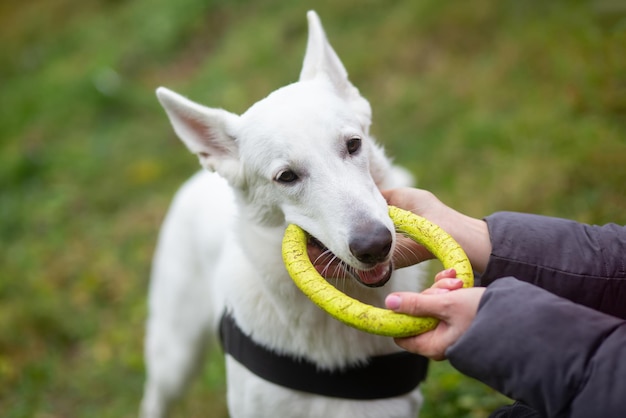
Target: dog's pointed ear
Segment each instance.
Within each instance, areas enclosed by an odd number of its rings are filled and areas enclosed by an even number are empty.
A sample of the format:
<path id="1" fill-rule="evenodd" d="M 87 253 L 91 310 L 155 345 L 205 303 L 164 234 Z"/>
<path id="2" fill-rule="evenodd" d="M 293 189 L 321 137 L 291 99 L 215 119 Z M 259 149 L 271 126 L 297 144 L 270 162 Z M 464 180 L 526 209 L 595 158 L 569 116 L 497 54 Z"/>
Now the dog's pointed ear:
<path id="1" fill-rule="evenodd" d="M 202 165 L 207 169 L 217 171 L 224 175 L 226 171 L 231 171 L 238 160 L 238 147 L 235 139 L 234 132 L 239 120 L 239 116 L 222 109 L 209 108 L 196 103 L 164 87 L 159 87 L 156 92 L 158 99 L 165 110 L 174 129 L 179 138 L 183 141 L 190 151 L 197 155 Z"/>
<path id="2" fill-rule="evenodd" d="M 321 76 L 329 79 L 337 91 L 343 98 L 348 100 L 351 105 L 363 121 L 363 123 L 367 128 L 371 121 L 371 108 L 368 101 L 361 96 L 357 88 L 352 85 L 348 78 L 348 74 L 344 66 L 336 53 L 328 41 L 319 17 L 316 12 L 311 10 L 307 14 L 309 30 L 307 46 L 302 69 L 300 75 L 300 81 L 304 81 L 314 79 Z"/>
<path id="3" fill-rule="evenodd" d="M 307 13 L 308 25 L 308 42 L 302 69 L 300 75 L 300 81 L 310 80 L 315 78 L 322 74 L 326 75 L 332 78 L 333 83 L 342 90 L 346 89 L 350 83 L 348 80 L 348 73 L 334 50 L 328 41 L 320 19 L 316 12 L 312 10 Z"/>

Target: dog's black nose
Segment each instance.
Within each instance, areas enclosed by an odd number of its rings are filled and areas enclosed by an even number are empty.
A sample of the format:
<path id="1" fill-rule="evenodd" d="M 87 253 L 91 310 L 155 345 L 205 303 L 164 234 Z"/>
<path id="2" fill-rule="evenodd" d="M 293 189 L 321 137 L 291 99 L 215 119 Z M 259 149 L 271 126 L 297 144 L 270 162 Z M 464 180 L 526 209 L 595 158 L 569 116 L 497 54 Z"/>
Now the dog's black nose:
<path id="1" fill-rule="evenodd" d="M 393 238 L 392 234 L 383 224 L 377 223 L 367 223 L 357 227 L 353 230 L 349 245 L 350 252 L 360 261 L 367 264 L 374 264 L 385 260 L 391 249 Z"/>

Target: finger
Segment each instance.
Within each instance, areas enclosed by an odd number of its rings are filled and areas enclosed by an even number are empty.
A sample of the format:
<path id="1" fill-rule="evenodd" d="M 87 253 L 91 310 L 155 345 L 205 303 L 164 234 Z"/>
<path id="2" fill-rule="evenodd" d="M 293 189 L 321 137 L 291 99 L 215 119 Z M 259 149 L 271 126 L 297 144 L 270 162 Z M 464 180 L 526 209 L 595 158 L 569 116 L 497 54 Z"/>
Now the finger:
<path id="1" fill-rule="evenodd" d="M 462 280 L 454 278 L 444 278 L 446 279 L 441 279 L 433 283 L 430 289 L 439 289 L 454 290 L 462 288 L 464 284 Z"/>
<path id="2" fill-rule="evenodd" d="M 431 287 L 426 289 L 421 292 L 422 295 L 432 295 L 441 294 L 445 293 L 450 292 L 450 289 L 444 288 Z"/>
<path id="3" fill-rule="evenodd" d="M 438 272 L 436 275 L 434 280 L 436 282 L 443 279 L 450 278 L 456 278 L 456 270 L 452 268 Z"/>
<path id="4" fill-rule="evenodd" d="M 424 294 L 409 292 L 396 292 L 396 293 L 389 294 L 385 300 L 385 304 L 387 308 L 397 312 L 408 314 L 414 316 L 432 316 L 437 318 L 441 318 L 441 312 L 445 304 L 440 295 L 434 294 Z"/>
<path id="5" fill-rule="evenodd" d="M 407 202 L 407 188 L 397 188 L 393 189 L 382 190 L 381 192 L 383 196 L 386 200 L 388 204 L 400 207 L 404 207 L 403 203 Z"/>
<path id="6" fill-rule="evenodd" d="M 431 331 L 414 337 L 402 338 L 395 338 L 394 341 L 397 345 L 407 351 L 424 356 L 436 361 L 444 360 L 446 358 L 445 353 L 445 347 L 438 343 L 434 335 L 433 331 Z"/>

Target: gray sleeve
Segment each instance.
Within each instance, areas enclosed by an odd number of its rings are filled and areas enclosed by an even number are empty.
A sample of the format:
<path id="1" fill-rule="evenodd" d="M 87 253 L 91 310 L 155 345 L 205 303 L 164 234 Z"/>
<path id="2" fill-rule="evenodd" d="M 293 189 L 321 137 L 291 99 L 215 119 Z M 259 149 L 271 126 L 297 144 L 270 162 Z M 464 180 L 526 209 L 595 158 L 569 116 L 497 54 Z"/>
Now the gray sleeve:
<path id="1" fill-rule="evenodd" d="M 446 353 L 452 365 L 463 373 L 479 380 L 512 398 L 526 403 L 547 417 L 567 417 L 578 418 L 599 417 L 623 417 L 626 409 L 626 322 L 619 319 L 573 303 L 534 286 L 511 278 L 503 278 L 488 287 L 481 301 L 477 315 L 470 328 Z"/>
<path id="2" fill-rule="evenodd" d="M 492 253 L 487 267 L 481 278 L 481 285 L 485 286 L 502 277 L 513 276 L 521 280 L 526 281 L 578 303 L 626 319 L 626 245 L 626 227 L 613 224 L 601 226 L 593 226 L 557 218 L 509 212 L 498 212 L 486 218 L 492 243 Z"/>

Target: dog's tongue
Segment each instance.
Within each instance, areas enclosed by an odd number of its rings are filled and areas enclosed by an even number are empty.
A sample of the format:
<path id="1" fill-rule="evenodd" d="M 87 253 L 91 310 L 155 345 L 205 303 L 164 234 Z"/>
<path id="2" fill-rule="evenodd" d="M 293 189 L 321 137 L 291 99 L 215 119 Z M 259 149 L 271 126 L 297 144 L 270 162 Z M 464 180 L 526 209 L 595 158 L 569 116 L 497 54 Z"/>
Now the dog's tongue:
<path id="1" fill-rule="evenodd" d="M 370 270 L 364 271 L 358 271 L 358 275 L 361 282 L 366 285 L 375 287 L 384 285 L 387 281 L 391 272 L 391 264 L 380 264 Z"/>

